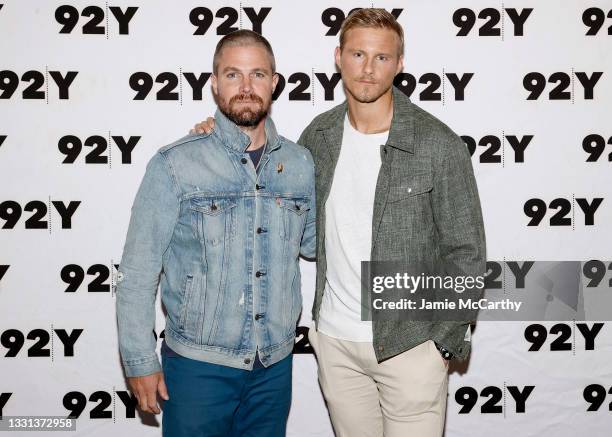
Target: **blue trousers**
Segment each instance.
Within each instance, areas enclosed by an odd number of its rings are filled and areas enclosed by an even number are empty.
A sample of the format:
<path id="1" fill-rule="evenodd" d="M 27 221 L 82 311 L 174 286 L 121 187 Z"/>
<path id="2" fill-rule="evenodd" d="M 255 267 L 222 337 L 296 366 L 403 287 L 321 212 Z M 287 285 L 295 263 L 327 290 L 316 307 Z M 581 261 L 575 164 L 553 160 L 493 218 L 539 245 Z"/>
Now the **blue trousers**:
<path id="1" fill-rule="evenodd" d="M 176 354 L 166 346 L 162 348 L 162 364 L 165 381 L 170 399 L 163 402 L 163 414 L 162 423 L 163 437 L 285 437 L 286 427 L 291 400 L 292 372 L 292 355 L 269 367 L 257 367 L 250 371 L 213 364 L 187 358 Z"/>

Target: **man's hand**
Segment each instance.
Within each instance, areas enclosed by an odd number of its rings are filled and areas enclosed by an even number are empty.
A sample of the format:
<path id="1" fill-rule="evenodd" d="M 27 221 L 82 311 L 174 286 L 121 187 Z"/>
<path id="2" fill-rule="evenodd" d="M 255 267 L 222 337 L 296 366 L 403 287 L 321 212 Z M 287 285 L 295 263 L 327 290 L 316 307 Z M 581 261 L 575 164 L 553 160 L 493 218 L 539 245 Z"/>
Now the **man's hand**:
<path id="1" fill-rule="evenodd" d="M 449 365 L 449 360 L 447 360 L 442 357 L 441 358 L 443 361 L 446 368 L 448 369 Z"/>
<path id="2" fill-rule="evenodd" d="M 209 134 L 213 131 L 215 126 L 215 122 L 214 118 L 210 117 L 209 116 L 206 120 L 199 123 L 194 126 L 194 128 L 190 130 L 190 134 Z"/>
<path id="3" fill-rule="evenodd" d="M 150 413 L 159 414 L 160 410 L 157 400 L 157 392 L 165 400 L 169 400 L 169 397 L 162 372 L 158 372 L 153 374 L 139 377 L 128 377 L 127 379 L 131 389 L 138 401 L 141 411 Z"/>

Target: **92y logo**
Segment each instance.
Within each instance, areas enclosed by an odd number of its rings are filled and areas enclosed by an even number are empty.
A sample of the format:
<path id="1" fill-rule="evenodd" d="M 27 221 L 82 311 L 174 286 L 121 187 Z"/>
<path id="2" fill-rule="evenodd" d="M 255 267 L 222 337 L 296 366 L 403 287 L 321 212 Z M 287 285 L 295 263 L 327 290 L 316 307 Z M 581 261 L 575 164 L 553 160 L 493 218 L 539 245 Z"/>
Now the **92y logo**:
<path id="1" fill-rule="evenodd" d="M 78 137 L 74 135 L 65 135 L 58 140 L 58 149 L 65 157 L 62 162 L 64 164 L 74 164 L 85 146 L 92 149 L 85 155 L 84 164 L 108 164 L 110 161 L 110 146 L 105 137 L 98 135 L 88 137 L 83 141 Z M 121 153 L 121 164 L 132 164 L 132 152 L 141 138 L 140 136 L 130 136 L 127 140 L 122 136 L 110 136 Z M 109 155 L 103 154 L 108 150 Z"/>
<path id="2" fill-rule="evenodd" d="M 571 200 L 563 198 L 558 198 L 554 199 L 547 205 L 543 199 L 533 198 L 526 201 L 523 208 L 525 215 L 531 219 L 526 226 L 539 226 L 546 215 L 549 209 L 557 211 L 549 219 L 549 226 L 570 226 L 575 225 L 575 220 L 574 215 L 578 210 L 574 207 L 572 210 L 573 204 Z M 584 226 L 593 226 L 595 223 L 595 213 L 604 200 L 603 198 L 594 198 L 590 201 L 585 198 L 575 198 L 575 201 L 584 215 Z M 573 216 L 568 217 L 569 213 Z"/>
<path id="3" fill-rule="evenodd" d="M 55 20 L 62 26 L 58 33 L 63 34 L 71 34 L 77 25 L 81 16 L 89 18 L 82 27 L 82 34 L 87 35 L 102 35 L 106 34 L 108 30 L 102 24 L 106 17 L 105 10 L 97 6 L 87 6 L 79 13 L 78 9 L 71 5 L 62 5 L 57 8 L 55 12 Z M 130 23 L 137 11 L 139 7 L 127 7 L 124 12 L 121 7 L 115 6 L 110 6 L 109 9 L 111 14 L 117 22 L 119 28 L 118 33 L 121 35 L 129 35 L 129 27 Z"/>
<path id="4" fill-rule="evenodd" d="M 586 411 L 590 412 L 597 411 L 600 409 L 606 400 L 607 394 L 612 394 L 612 386 L 608 389 L 602 385 L 596 384 L 590 384 L 584 388 L 583 393 L 583 397 L 586 402 L 590 404 Z M 608 411 L 612 411 L 612 401 L 608 405 Z"/>
<path id="5" fill-rule="evenodd" d="M 87 292 L 111 292 L 111 283 L 108 281 L 111 276 L 111 267 L 103 264 L 94 264 L 90 266 L 86 270 L 78 264 L 68 264 L 61 268 L 60 274 L 61 280 L 68 285 L 63 292 L 70 293 L 77 292 L 85 280 L 85 275 L 93 277 L 86 285 Z M 113 274 L 118 270 L 119 264 L 112 264 Z"/>
<path id="6" fill-rule="evenodd" d="M 24 212 L 33 212 L 25 221 L 25 229 L 48 229 L 49 225 L 48 221 L 43 219 L 51 211 L 48 211 L 47 203 L 39 200 L 28 201 L 23 207 L 17 201 L 11 200 L 7 200 L 0 203 L 0 219 L 5 221 L 1 229 L 14 229 L 17 224 L 24 214 Z M 61 229 L 72 229 L 72 218 L 78 207 L 82 201 L 69 201 L 67 205 L 62 201 L 52 201 L 51 203 L 61 218 Z"/>
<path id="7" fill-rule="evenodd" d="M 504 413 L 504 408 L 509 410 L 511 407 L 511 401 L 514 401 L 514 412 L 519 413 L 526 413 L 526 404 L 529 397 L 535 388 L 534 384 L 521 387 L 519 386 L 504 386 L 503 388 L 495 386 L 488 386 L 483 388 L 479 393 L 476 388 L 469 386 L 460 387 L 455 393 L 455 400 L 461 407 L 458 414 L 469 414 L 478 403 L 480 397 L 488 399 L 480 407 L 480 413 L 485 414 L 500 414 Z M 505 389 L 510 395 L 502 405 L 502 401 Z"/>
<path id="8" fill-rule="evenodd" d="M 571 351 L 573 346 L 571 338 L 574 333 L 570 324 L 562 323 L 557 323 L 548 330 L 543 324 L 531 324 L 526 327 L 524 333 L 525 340 L 531 344 L 528 350 L 529 352 L 540 351 L 546 342 L 549 332 L 551 337 L 556 336 L 550 343 L 549 348 L 550 351 Z M 595 340 L 605 323 L 594 323 L 591 327 L 586 323 L 576 323 L 577 330 L 581 335 L 584 340 L 584 350 L 595 350 Z"/>
<path id="9" fill-rule="evenodd" d="M 585 278 L 589 280 L 585 285 L 587 289 L 592 288 L 599 287 L 605 278 L 608 269 L 608 271 L 612 272 L 612 263 L 609 263 L 606 270 L 606 265 L 604 261 L 598 260 L 589 260 L 584 264 L 583 269 L 583 274 Z M 612 289 L 612 277 L 610 277 L 607 282 L 607 286 Z"/>
<path id="10" fill-rule="evenodd" d="M 31 70 L 24 73 L 21 77 L 21 82 L 29 83 L 29 85 L 23 89 L 21 96 L 24 99 L 37 99 L 44 100 L 49 97 L 43 89 L 46 82 L 51 85 L 43 72 Z M 0 73 L 0 99 L 10 99 L 16 92 L 20 83 L 20 78 L 17 72 L 9 70 L 2 70 Z M 68 71 L 65 75 L 58 71 L 49 71 L 48 73 L 57 87 L 60 100 L 68 100 L 70 87 L 78 74 L 76 71 Z"/>
<path id="11" fill-rule="evenodd" d="M 84 331 L 83 329 L 73 329 L 69 332 L 64 329 L 54 329 L 50 332 L 45 329 L 34 329 L 25 334 L 21 331 L 17 329 L 6 329 L 0 336 L 0 344 L 7 349 L 4 357 L 16 357 L 25 345 L 26 340 L 36 340 L 27 348 L 27 357 L 51 357 L 51 351 L 47 346 L 51 340 L 51 335 L 55 334 L 59 341 L 63 346 L 63 350 L 56 346 L 54 348 L 54 355 L 61 355 L 66 357 L 70 357 L 74 356 L 74 350 L 76 342 Z"/>
<path id="12" fill-rule="evenodd" d="M 482 24 L 478 29 L 478 36 L 502 36 L 501 26 L 499 25 L 502 20 L 502 13 L 508 16 L 512 24 L 513 36 L 524 36 L 524 27 L 527 20 L 533 11 L 533 8 L 527 8 L 518 10 L 514 8 L 505 8 L 500 10 L 493 8 L 486 8 L 480 11 L 477 16 L 474 10 L 467 8 L 460 8 L 455 11 L 452 18 L 453 22 L 459 29 L 457 36 L 468 36 L 476 24 L 477 19 L 482 20 Z"/>
<path id="13" fill-rule="evenodd" d="M 136 72 L 131 75 L 129 79 L 129 85 L 136 93 L 132 100 L 145 100 L 152 90 L 155 83 L 164 85 L 156 92 L 156 100 L 167 101 L 177 101 L 182 100 L 182 96 L 177 89 L 182 78 L 185 78 L 192 91 L 192 98 L 194 101 L 203 99 L 203 89 L 212 73 L 208 72 L 199 73 L 197 77 L 194 73 L 188 72 L 183 72 L 181 76 L 171 72 L 163 72 L 158 74 L 155 78 L 150 74 L 146 72 Z"/>
<path id="14" fill-rule="evenodd" d="M 113 403 L 113 395 L 116 394 L 123 405 L 124 405 L 123 418 L 136 418 L 136 408 L 138 404 L 136 396 L 125 390 L 111 392 L 101 390 L 93 392 L 89 397 L 79 391 L 72 391 L 67 393 L 63 396 L 62 403 L 64 407 L 69 413 L 68 418 L 78 419 L 85 411 L 89 401 L 95 405 L 89 412 L 88 418 L 93 419 L 109 419 L 118 417 L 118 411 Z"/>
<path id="15" fill-rule="evenodd" d="M 331 7 L 324 10 L 321 15 L 321 20 L 324 25 L 330 29 L 325 33 L 325 36 L 334 36 L 338 34 L 343 22 L 350 13 L 357 10 L 364 9 L 362 8 L 357 8 L 351 9 L 346 15 L 343 10 L 335 7 Z M 397 19 L 401 14 L 404 10 L 401 8 L 395 8 L 390 11 L 393 16 Z"/>
<path id="16" fill-rule="evenodd" d="M 597 35 L 604 25 L 606 21 L 606 17 L 609 19 L 612 19 L 612 10 L 609 10 L 606 15 L 606 12 L 599 8 L 593 7 L 585 10 L 582 15 L 582 20 L 585 26 L 589 28 L 586 33 L 587 36 L 592 36 Z M 608 20 L 609 25 L 607 29 L 607 35 L 612 35 L 612 21 Z"/>
<path id="17" fill-rule="evenodd" d="M 583 150 L 589 155 L 586 160 L 586 162 L 597 162 L 603 154 L 606 148 L 606 144 L 612 146 L 612 136 L 606 140 L 603 136 L 596 134 L 589 134 L 583 139 L 582 146 Z M 612 163 L 612 151 L 611 149 L 607 156 L 607 161 Z M 605 160 L 605 158 L 601 160 Z"/>
<path id="18" fill-rule="evenodd" d="M 502 139 L 507 140 L 511 147 L 514 153 L 513 162 L 518 163 L 523 163 L 525 159 L 524 155 L 526 149 L 533 139 L 534 135 L 525 135 L 520 137 L 513 135 L 507 135 L 500 137 L 493 135 L 488 135 L 484 136 L 478 140 L 470 136 L 461 136 L 467 146 L 471 156 L 474 156 L 477 146 L 486 148 L 478 157 L 480 163 L 502 163 L 502 155 L 498 153 L 502 148 Z"/>
<path id="19" fill-rule="evenodd" d="M 455 73 L 444 73 L 442 76 L 435 73 L 425 73 L 418 78 L 409 73 L 399 73 L 394 80 L 394 85 L 410 98 L 416 89 L 418 84 L 427 85 L 419 94 L 419 101 L 443 101 L 443 93 L 438 91 L 445 88 L 442 87 L 442 81 L 447 78 L 454 91 L 453 98 L 457 101 L 463 101 L 465 98 L 465 91 L 467 86 L 473 77 L 475 73 L 464 73 L 460 76 Z"/>
<path id="20" fill-rule="evenodd" d="M 274 102 L 283 94 L 287 84 L 295 84 L 296 86 L 288 92 L 288 101 L 308 101 L 313 97 L 309 91 L 311 88 L 311 76 L 304 72 L 296 72 L 291 74 L 286 79 L 283 74 L 278 73 L 279 79 L 275 90 L 272 96 Z M 341 79 L 340 73 L 332 73 L 329 77 L 326 73 L 320 72 L 315 72 L 314 76 L 324 91 L 324 100 L 332 102 L 335 98 L 335 89 Z"/>
<path id="21" fill-rule="evenodd" d="M 546 88 L 547 82 L 553 84 L 557 84 L 549 93 L 549 100 L 570 100 L 576 97 L 576 94 L 573 95 L 573 78 L 575 76 L 584 90 L 584 100 L 594 100 L 594 88 L 603 75 L 603 72 L 593 72 L 590 76 L 585 72 L 572 72 L 572 75 L 565 72 L 556 72 L 551 74 L 547 79 L 544 74 L 537 72 L 530 72 L 525 75 L 523 79 L 523 88 L 530 92 L 525 100 L 538 100 Z M 568 91 L 570 87 L 572 91 Z"/>
<path id="22" fill-rule="evenodd" d="M 192 25 L 196 27 L 193 35 L 205 35 L 208 31 L 213 23 L 215 17 L 223 19 L 221 23 L 216 27 L 216 35 L 226 35 L 239 29 L 235 25 L 239 19 L 239 11 L 231 7 L 223 7 L 217 10 L 215 14 L 209 8 L 203 7 L 196 7 L 190 11 L 189 18 Z M 251 23 L 253 31 L 262 34 L 263 23 L 270 12 L 272 8 L 268 7 L 264 7 L 257 11 L 251 7 L 241 8 Z"/>

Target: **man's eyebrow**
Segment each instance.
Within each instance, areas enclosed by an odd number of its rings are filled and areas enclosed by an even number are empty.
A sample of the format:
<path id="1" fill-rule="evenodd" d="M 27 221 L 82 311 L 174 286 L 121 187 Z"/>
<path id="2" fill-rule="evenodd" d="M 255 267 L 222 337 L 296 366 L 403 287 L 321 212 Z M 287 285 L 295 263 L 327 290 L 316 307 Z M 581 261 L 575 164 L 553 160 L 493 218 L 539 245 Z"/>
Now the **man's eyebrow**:
<path id="1" fill-rule="evenodd" d="M 243 72 L 239 68 L 228 66 L 229 67 L 225 67 L 222 71 L 222 73 L 233 72 Z M 265 68 L 255 68 L 250 71 L 251 73 L 256 72 L 261 72 L 266 74 L 270 74 L 270 70 Z"/>
<path id="2" fill-rule="evenodd" d="M 367 50 L 360 48 L 347 48 L 346 50 L 349 52 L 353 53 L 356 52 L 362 52 L 366 53 L 368 51 Z M 388 57 L 392 57 L 394 56 L 392 52 L 378 52 L 374 55 L 377 56 L 383 55 Z"/>

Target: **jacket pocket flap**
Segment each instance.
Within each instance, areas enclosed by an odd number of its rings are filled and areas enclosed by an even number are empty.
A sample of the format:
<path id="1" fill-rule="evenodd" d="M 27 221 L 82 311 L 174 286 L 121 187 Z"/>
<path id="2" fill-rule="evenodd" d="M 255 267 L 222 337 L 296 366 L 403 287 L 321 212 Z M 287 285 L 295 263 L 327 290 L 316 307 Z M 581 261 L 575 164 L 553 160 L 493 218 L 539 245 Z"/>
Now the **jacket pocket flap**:
<path id="1" fill-rule="evenodd" d="M 419 177 L 415 178 L 402 180 L 398 185 L 390 187 L 389 192 L 388 202 L 395 202 L 431 191 L 433 188 L 433 182 L 431 177 Z"/>
<path id="2" fill-rule="evenodd" d="M 308 200 L 304 198 L 277 198 L 277 202 L 281 207 L 285 208 L 294 213 L 300 215 L 304 213 L 310 209 Z"/>
<path id="3" fill-rule="evenodd" d="M 235 206 L 236 206 L 236 200 L 232 199 L 220 198 L 211 198 L 195 197 L 190 199 L 190 209 L 198 211 L 210 215 L 217 215 Z"/>

